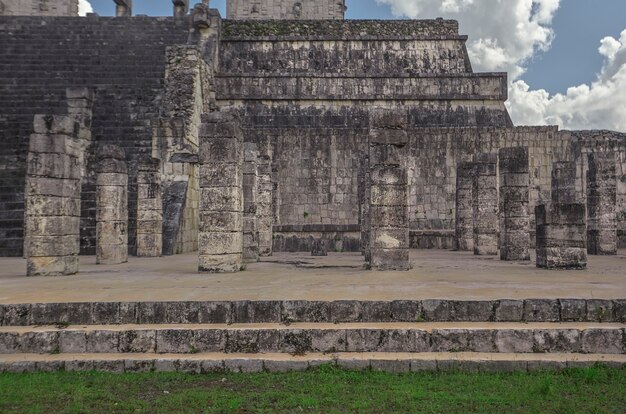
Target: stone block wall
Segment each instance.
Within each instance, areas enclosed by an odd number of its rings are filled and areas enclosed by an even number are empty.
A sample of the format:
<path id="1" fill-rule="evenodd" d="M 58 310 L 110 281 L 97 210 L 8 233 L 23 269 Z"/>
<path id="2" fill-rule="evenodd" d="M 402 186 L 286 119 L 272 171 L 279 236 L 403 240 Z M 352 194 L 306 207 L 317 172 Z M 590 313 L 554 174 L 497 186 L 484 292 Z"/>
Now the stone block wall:
<path id="1" fill-rule="evenodd" d="M 6 15 L 7 16 L 78 16 L 78 0 L 0 0 L 0 16 Z"/>
<path id="2" fill-rule="evenodd" d="M 344 19 L 345 9 L 345 0 L 307 0 L 303 1 L 299 0 L 227 0 L 227 19 L 255 20 L 284 19 L 294 20 L 295 19 L 312 20 L 340 20 Z"/>
<path id="3" fill-rule="evenodd" d="M 93 145 L 118 144 L 127 152 L 129 159 L 129 243 L 134 253 L 136 226 L 136 177 L 138 160 L 150 157 L 152 152 L 152 126 L 159 107 L 157 99 L 162 91 L 165 66 L 165 49 L 167 45 L 185 44 L 188 36 L 188 23 L 179 19 L 143 17 L 124 18 L 94 17 L 81 18 L 65 17 L 30 17 L 0 16 L 0 59 L 11 64 L 0 67 L 0 88 L 4 91 L 0 103 L 0 226 L 0 256 L 21 256 L 23 252 L 24 181 L 29 136 L 33 132 L 32 125 L 33 116 L 38 113 L 62 115 L 68 112 L 65 102 L 66 89 L 70 86 L 88 87 L 94 91 L 92 134 Z M 83 180 L 81 207 L 81 254 L 95 254 L 95 159 L 91 150 L 86 158 L 86 174 Z"/>

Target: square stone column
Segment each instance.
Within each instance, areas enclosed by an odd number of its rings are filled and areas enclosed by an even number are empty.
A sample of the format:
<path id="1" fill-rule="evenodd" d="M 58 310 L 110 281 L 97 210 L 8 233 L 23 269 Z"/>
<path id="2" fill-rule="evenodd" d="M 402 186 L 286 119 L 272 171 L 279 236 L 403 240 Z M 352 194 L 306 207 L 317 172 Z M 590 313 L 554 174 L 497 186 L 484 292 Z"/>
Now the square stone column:
<path id="1" fill-rule="evenodd" d="M 80 125 L 73 116 L 36 115 L 34 119 L 34 132 L 30 137 L 25 190 L 25 235 L 24 252 L 27 259 L 27 276 L 56 276 L 77 274 L 79 266 L 81 184 L 83 152 L 84 145 L 79 137 Z"/>
<path id="2" fill-rule="evenodd" d="M 243 167 L 244 158 L 243 135 L 238 119 L 232 114 L 225 112 L 215 112 L 203 115 L 200 133 L 199 171 L 200 177 L 200 218 L 199 241 L 199 271 L 212 273 L 237 272 L 241 270 L 243 262 Z"/>
<path id="3" fill-rule="evenodd" d="M 369 214 L 370 234 L 369 241 L 370 245 L 369 264 L 372 269 L 384 271 L 390 270 L 397 271 L 405 271 L 410 269 L 409 250 L 408 191 L 408 181 L 406 168 L 401 165 L 403 149 L 408 143 L 408 135 L 402 127 L 406 121 L 392 114 L 375 115 L 370 136 L 370 154 L 369 158 L 370 166 L 369 182 L 370 188 L 369 195 L 370 201 Z"/>
<path id="4" fill-rule="evenodd" d="M 586 213 L 585 205 L 580 203 L 564 204 L 547 203 L 538 205 L 535 209 L 537 234 L 536 247 L 537 256 L 536 261 L 536 267 L 550 269 L 585 269 L 587 265 L 587 249 L 585 217 Z"/>
<path id="5" fill-rule="evenodd" d="M 474 157 L 475 171 L 472 194 L 473 200 L 473 212 L 474 238 L 473 249 L 475 255 L 498 255 L 498 232 L 499 228 L 498 207 L 497 154 L 479 154 Z"/>
<path id="6" fill-rule="evenodd" d="M 587 192 L 588 224 L 588 253 L 592 255 L 616 255 L 618 246 L 617 223 L 617 196 L 616 163 L 615 153 L 593 153 L 588 155 Z"/>
<path id="7" fill-rule="evenodd" d="M 161 178 L 161 163 L 159 159 L 151 158 L 151 159 L 140 162 L 138 167 L 137 186 L 137 256 L 142 257 L 158 257 L 162 255 L 163 210 Z"/>
<path id="8" fill-rule="evenodd" d="M 537 205 L 535 209 L 536 223 L 536 267 L 550 269 L 586 269 L 587 263 L 586 205 L 577 201 L 575 190 L 576 164 L 572 162 L 555 162 L 553 165 L 551 191 L 551 202 Z"/>
<path id="9" fill-rule="evenodd" d="M 243 217 L 244 222 L 243 243 L 243 260 L 247 263 L 259 262 L 259 248 L 257 218 L 258 171 L 258 167 L 257 163 L 259 156 L 257 144 L 253 143 L 244 143 L 243 185 L 244 210 Z"/>
<path id="10" fill-rule="evenodd" d="M 271 256 L 273 251 L 273 199 L 272 168 L 273 152 L 271 142 L 268 140 L 258 145 L 259 153 L 257 173 L 258 171 L 257 182 L 258 191 L 257 194 L 257 219 L 259 255 L 263 257 Z"/>
<path id="11" fill-rule="evenodd" d="M 132 15 L 132 0 L 114 0 L 114 1 L 116 5 L 116 17 L 131 17 Z"/>
<path id="12" fill-rule="evenodd" d="M 189 9 L 189 0 L 172 0 L 173 6 L 173 16 L 177 18 L 179 18 L 184 17 L 187 13 Z"/>
<path id="13" fill-rule="evenodd" d="M 576 191 L 576 163 L 571 161 L 557 161 L 552 163 L 551 182 L 551 199 L 552 203 L 561 204 L 570 204 L 579 202 L 579 200 Z"/>
<path id="14" fill-rule="evenodd" d="M 96 181 L 96 263 L 110 265 L 128 262 L 128 174 L 124 151 L 119 147 L 110 145 L 99 148 L 97 153 L 99 160 L 96 167 L 97 174 Z"/>
<path id="15" fill-rule="evenodd" d="M 529 172 L 529 160 L 528 149 L 523 147 L 515 147 L 513 148 L 504 148 L 499 151 L 500 192 L 499 190 L 502 212 L 502 220 L 500 256 L 501 260 L 510 261 L 525 261 L 530 260 L 529 250 L 530 246 L 530 221 L 528 212 L 529 202 L 529 187 L 530 183 Z"/>
<path id="16" fill-rule="evenodd" d="M 463 251 L 473 251 L 474 241 L 474 227 L 473 204 L 473 186 L 475 171 L 475 164 L 471 162 L 462 162 L 457 166 L 456 187 L 455 228 L 455 238 L 456 250 Z"/>

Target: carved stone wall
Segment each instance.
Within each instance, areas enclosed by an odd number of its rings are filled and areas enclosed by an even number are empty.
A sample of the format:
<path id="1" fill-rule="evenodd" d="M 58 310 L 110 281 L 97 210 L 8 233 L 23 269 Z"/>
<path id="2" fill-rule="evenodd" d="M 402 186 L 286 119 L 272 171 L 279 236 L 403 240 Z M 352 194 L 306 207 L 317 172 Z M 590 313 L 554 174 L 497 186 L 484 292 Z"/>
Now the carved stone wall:
<path id="1" fill-rule="evenodd" d="M 227 19 L 255 20 L 282 19 L 323 20 L 340 19 L 344 19 L 345 11 L 345 0 L 227 0 Z"/>
<path id="2" fill-rule="evenodd" d="M 78 16 L 78 0 L 0 0 L 0 15 L 27 16 Z"/>

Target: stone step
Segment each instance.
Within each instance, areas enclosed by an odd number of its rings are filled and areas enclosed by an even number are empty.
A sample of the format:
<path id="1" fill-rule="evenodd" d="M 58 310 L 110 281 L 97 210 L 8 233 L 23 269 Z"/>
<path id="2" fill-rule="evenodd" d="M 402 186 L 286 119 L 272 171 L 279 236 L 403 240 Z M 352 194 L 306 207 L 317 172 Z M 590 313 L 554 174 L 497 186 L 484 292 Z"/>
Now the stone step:
<path id="1" fill-rule="evenodd" d="M 24 354 L 18 355 L 0 355 L 0 372 L 75 371 L 132 372 L 178 372 L 200 374 L 227 372 L 279 372 L 302 371 L 324 365 L 332 365 L 351 370 L 371 370 L 397 373 L 406 372 L 506 372 L 554 370 L 561 370 L 569 368 L 585 368 L 600 364 L 615 368 L 622 368 L 626 366 L 626 355 L 587 354 L 510 354 L 460 353 L 424 353 L 420 354 L 400 353 L 323 354 L 319 353 L 297 356 L 285 354 L 260 354 L 256 355 L 211 353 L 200 353 L 191 355 L 171 354 L 156 355 L 144 354 L 77 354 L 43 355 Z"/>
<path id="2" fill-rule="evenodd" d="M 466 301 L 437 299 L 429 300 L 363 301 L 357 300 L 319 301 L 293 300 L 262 300 L 161 302 L 117 302 L 0 304 L 0 326 L 54 325 L 60 323 L 75 325 L 139 324 L 248 323 L 337 322 L 557 322 L 626 322 L 626 299 L 603 300 L 599 299 L 545 299 Z"/>
<path id="3" fill-rule="evenodd" d="M 273 324 L 259 324 L 137 325 L 1 327 L 0 332 L 0 354 L 27 353 L 185 353 L 208 352 L 241 353 L 274 353 L 303 354 L 311 352 L 414 352 L 555 353 L 583 353 L 626 354 L 626 324 L 574 323 L 451 323 L 353 323 L 343 324 L 321 323 L 304 323 L 287 325 Z"/>

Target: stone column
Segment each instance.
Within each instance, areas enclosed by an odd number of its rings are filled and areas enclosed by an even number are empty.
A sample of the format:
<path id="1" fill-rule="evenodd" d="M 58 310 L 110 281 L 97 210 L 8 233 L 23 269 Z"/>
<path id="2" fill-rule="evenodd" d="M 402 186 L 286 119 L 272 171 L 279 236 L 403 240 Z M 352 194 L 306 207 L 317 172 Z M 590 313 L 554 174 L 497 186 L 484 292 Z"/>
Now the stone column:
<path id="1" fill-rule="evenodd" d="M 473 191 L 473 185 L 475 170 L 475 165 L 471 162 L 462 162 L 457 166 L 456 189 L 455 239 L 456 250 L 463 251 L 473 251 L 474 240 Z"/>
<path id="2" fill-rule="evenodd" d="M 586 208 L 584 204 L 576 202 L 575 188 L 576 166 L 574 162 L 555 162 L 553 166 L 552 175 L 551 202 L 537 205 L 535 209 L 536 223 L 536 264 L 538 268 L 555 269 L 586 269 L 587 262 Z"/>
<path id="3" fill-rule="evenodd" d="M 237 272 L 242 268 L 243 236 L 243 135 L 237 119 L 231 114 L 223 112 L 215 112 L 203 116 L 200 132 L 200 151 L 199 155 L 200 171 L 200 222 L 199 245 L 199 271 L 216 273 L 221 272 Z"/>
<path id="4" fill-rule="evenodd" d="M 617 196 L 616 163 L 615 153 L 593 153 L 588 155 L 587 192 L 588 224 L 588 253 L 592 255 L 616 255 L 618 242 L 617 231 Z"/>
<path id="5" fill-rule="evenodd" d="M 25 190 L 25 234 L 24 252 L 27 259 L 27 276 L 55 276 L 76 274 L 79 268 L 81 183 L 83 151 L 84 146 L 79 138 L 80 125 L 73 116 L 36 115 L 34 119 L 34 132 L 30 137 Z"/>
<path id="6" fill-rule="evenodd" d="M 551 182 L 551 199 L 552 203 L 561 204 L 568 204 L 577 203 L 578 199 L 576 192 L 576 164 L 571 161 L 557 161 L 552 163 Z"/>
<path id="7" fill-rule="evenodd" d="M 473 247 L 475 255 L 498 255 L 498 233 L 499 223 L 498 214 L 497 171 L 496 164 L 497 158 L 496 154 L 480 154 L 475 156 L 475 173 L 473 181 L 473 189 L 472 193 L 473 201 L 473 210 L 474 240 Z"/>
<path id="8" fill-rule="evenodd" d="M 258 172 L 257 182 L 258 186 L 257 199 L 257 223 L 258 233 L 259 255 L 263 257 L 271 256 L 273 251 L 273 208 L 272 204 L 273 196 L 272 191 L 273 187 L 272 180 L 272 166 L 273 152 L 271 144 L 269 140 L 259 145 Z"/>
<path id="9" fill-rule="evenodd" d="M 183 17 L 186 15 L 189 8 L 189 0 L 172 0 L 173 6 L 173 16 L 178 18 Z"/>
<path id="10" fill-rule="evenodd" d="M 114 1 L 116 5 L 116 16 L 119 17 L 131 17 L 132 15 L 132 0 L 114 0 Z"/>
<path id="11" fill-rule="evenodd" d="M 369 264 L 372 269 L 384 271 L 389 270 L 402 271 L 410 269 L 409 250 L 408 191 L 406 169 L 401 166 L 401 151 L 408 143 L 408 137 L 406 131 L 397 127 L 404 124 L 401 120 L 395 120 L 393 115 L 384 115 L 374 121 L 373 128 L 370 133 L 370 210 L 370 247 Z"/>
<path id="12" fill-rule="evenodd" d="M 140 162 L 138 167 L 137 186 L 137 256 L 142 257 L 158 257 L 162 255 L 163 246 L 162 242 L 163 224 L 163 211 L 161 177 L 161 163 L 159 159 L 151 158 L 151 159 Z"/>
<path id="13" fill-rule="evenodd" d="M 359 152 L 360 163 L 359 168 L 359 186 L 358 190 L 360 213 L 359 221 L 361 228 L 361 234 L 360 239 L 361 247 L 361 251 L 365 258 L 366 263 L 370 261 L 370 232 L 371 228 L 370 213 L 371 191 L 369 157 L 369 142 L 368 144 L 368 148 Z"/>
<path id="14" fill-rule="evenodd" d="M 506 261 L 525 261 L 530 260 L 530 233 L 529 229 L 530 223 L 528 211 L 529 199 L 529 162 L 528 149 L 524 147 L 503 148 L 499 151 L 500 197 L 502 209 L 502 219 L 500 258 Z"/>
<path id="15" fill-rule="evenodd" d="M 244 143 L 243 187 L 244 209 L 244 213 L 243 218 L 244 222 L 243 243 L 243 260 L 247 263 L 259 262 L 259 246 L 258 237 L 257 214 L 258 173 L 257 166 L 258 154 L 258 146 L 254 143 Z"/>
<path id="16" fill-rule="evenodd" d="M 128 262 L 128 174 L 124 151 L 117 146 L 107 145 L 98 149 L 97 155 L 99 160 L 96 167 L 97 174 L 96 181 L 96 263 L 110 265 Z"/>

